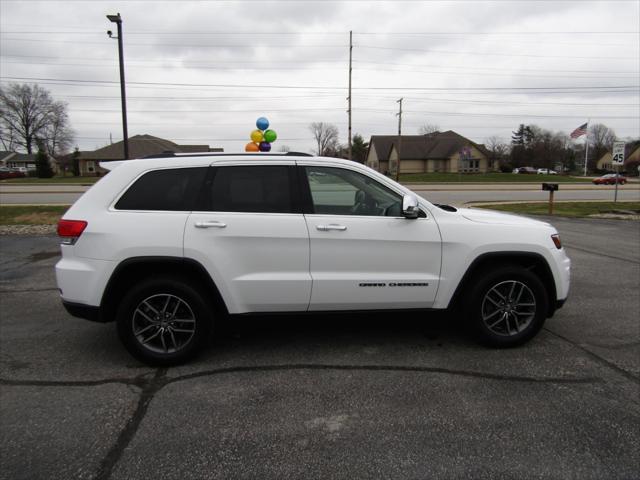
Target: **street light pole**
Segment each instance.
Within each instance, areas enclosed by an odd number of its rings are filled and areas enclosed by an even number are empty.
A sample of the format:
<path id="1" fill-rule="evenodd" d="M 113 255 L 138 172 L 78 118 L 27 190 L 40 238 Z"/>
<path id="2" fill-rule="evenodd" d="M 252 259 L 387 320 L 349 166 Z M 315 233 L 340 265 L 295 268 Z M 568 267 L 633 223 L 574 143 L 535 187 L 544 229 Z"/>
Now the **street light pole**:
<path id="1" fill-rule="evenodd" d="M 115 15 L 107 15 L 107 18 L 112 22 L 117 24 L 117 34 L 119 58 L 120 81 L 121 87 L 122 120 L 123 128 L 124 154 L 125 159 L 129 159 L 128 129 L 127 126 L 126 97 L 123 52 L 122 21 L 120 14 Z M 109 38 L 113 38 L 111 31 L 108 31 Z"/>

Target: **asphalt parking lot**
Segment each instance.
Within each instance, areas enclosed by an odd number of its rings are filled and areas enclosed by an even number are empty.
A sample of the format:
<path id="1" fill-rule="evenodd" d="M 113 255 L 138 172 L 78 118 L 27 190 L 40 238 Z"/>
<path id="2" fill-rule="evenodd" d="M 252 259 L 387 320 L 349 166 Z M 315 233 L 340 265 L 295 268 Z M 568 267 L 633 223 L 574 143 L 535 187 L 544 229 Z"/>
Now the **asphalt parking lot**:
<path id="1" fill-rule="evenodd" d="M 0 236 L 0 479 L 81 478 L 113 479 L 294 478 L 640 478 L 640 223 L 627 221 L 554 219 L 574 264 L 571 298 L 532 342 L 514 350 L 492 350 L 476 345 L 453 320 L 412 315 L 260 318 L 223 325 L 209 348 L 194 362 L 178 368 L 154 370 L 136 362 L 120 347 L 113 324 L 95 324 L 67 316 L 58 299 L 53 272 L 58 253 L 57 238 Z"/>

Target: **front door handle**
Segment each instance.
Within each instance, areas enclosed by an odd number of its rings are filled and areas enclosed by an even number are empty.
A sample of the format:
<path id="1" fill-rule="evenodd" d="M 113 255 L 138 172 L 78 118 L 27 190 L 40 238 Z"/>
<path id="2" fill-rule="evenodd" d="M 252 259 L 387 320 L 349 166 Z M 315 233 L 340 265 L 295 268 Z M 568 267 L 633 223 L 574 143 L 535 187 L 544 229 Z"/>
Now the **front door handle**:
<path id="1" fill-rule="evenodd" d="M 224 222 L 216 221 L 200 221 L 195 223 L 195 227 L 198 228 L 224 228 L 227 226 Z"/>
<path id="2" fill-rule="evenodd" d="M 334 224 L 331 224 L 327 225 L 318 225 L 316 226 L 317 230 L 322 231 L 343 231 L 347 230 L 347 227 L 343 225 Z"/>

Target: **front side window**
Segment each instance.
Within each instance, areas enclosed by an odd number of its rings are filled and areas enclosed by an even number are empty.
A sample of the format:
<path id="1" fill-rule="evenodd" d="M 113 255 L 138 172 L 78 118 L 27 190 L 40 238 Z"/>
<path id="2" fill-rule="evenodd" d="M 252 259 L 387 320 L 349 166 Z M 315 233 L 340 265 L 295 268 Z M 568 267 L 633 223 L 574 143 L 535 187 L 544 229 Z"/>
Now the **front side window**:
<path id="1" fill-rule="evenodd" d="M 167 211 L 188 211 L 192 210 L 193 203 L 202 185 L 207 171 L 207 166 L 197 168 L 183 168 L 156 170 L 144 174 L 125 192 L 115 205 L 115 209 L 122 210 Z"/>
<path id="2" fill-rule="evenodd" d="M 291 188 L 290 167 L 277 165 L 273 166 L 258 166 L 240 166 L 216 167 L 210 189 L 208 193 L 208 210 L 212 211 L 227 212 L 293 213 Z"/>
<path id="3" fill-rule="evenodd" d="M 402 216 L 402 197 L 383 185 L 367 176 L 360 173 L 345 169 L 329 167 L 310 166 L 305 168 L 315 214 L 372 216 Z"/>

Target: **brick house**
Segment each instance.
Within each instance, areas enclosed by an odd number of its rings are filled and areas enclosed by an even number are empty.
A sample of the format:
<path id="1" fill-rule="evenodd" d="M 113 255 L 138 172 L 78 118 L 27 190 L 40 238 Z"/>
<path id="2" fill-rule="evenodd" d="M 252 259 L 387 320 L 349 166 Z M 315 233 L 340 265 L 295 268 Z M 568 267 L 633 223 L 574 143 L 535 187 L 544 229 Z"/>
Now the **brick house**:
<path id="1" fill-rule="evenodd" d="M 213 152 L 221 152 L 222 148 L 212 148 L 208 145 L 180 145 L 165 139 L 145 134 L 146 135 L 136 135 L 129 138 L 129 155 L 130 159 L 142 158 L 151 155 L 171 152 L 178 153 Z M 124 159 L 124 142 L 120 141 L 93 151 L 80 151 L 79 159 L 80 173 L 81 176 L 99 176 L 107 172 L 99 166 L 99 162 L 122 160 Z M 67 162 L 72 161 L 73 153 L 66 157 Z"/>
<path id="2" fill-rule="evenodd" d="M 478 144 L 450 130 L 443 132 L 436 132 L 424 135 L 402 135 L 400 148 L 401 152 L 400 169 L 402 173 L 460 172 L 471 173 L 484 173 L 497 170 L 498 166 L 497 162 L 492 161 L 490 152 L 482 144 Z M 366 165 L 383 173 L 393 172 L 398 158 L 398 135 L 373 135 L 370 140 L 366 160 Z"/>

